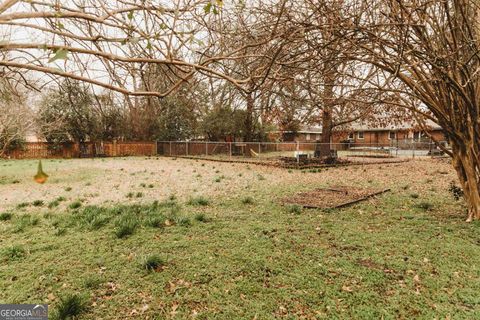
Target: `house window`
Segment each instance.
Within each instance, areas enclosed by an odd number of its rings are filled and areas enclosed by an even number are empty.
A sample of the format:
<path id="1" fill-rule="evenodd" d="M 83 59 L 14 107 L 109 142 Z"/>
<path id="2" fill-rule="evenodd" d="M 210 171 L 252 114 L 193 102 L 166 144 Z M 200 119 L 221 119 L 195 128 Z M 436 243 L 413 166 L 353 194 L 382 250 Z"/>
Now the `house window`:
<path id="1" fill-rule="evenodd" d="M 320 134 L 316 134 L 316 140 L 320 140 L 321 139 Z"/>
<path id="2" fill-rule="evenodd" d="M 389 139 L 391 140 L 395 140 L 396 138 L 396 132 L 394 131 L 390 131 L 389 134 Z"/>
<path id="3" fill-rule="evenodd" d="M 311 133 L 307 133 L 306 135 L 306 139 L 307 141 L 311 139 L 310 134 Z"/>
<path id="4" fill-rule="evenodd" d="M 423 136 L 421 131 L 414 131 L 413 136 L 414 141 L 420 141 L 422 137 Z"/>
<path id="5" fill-rule="evenodd" d="M 364 132 L 363 131 L 359 131 L 357 134 L 357 138 L 360 139 L 364 139 Z"/>
<path id="6" fill-rule="evenodd" d="M 348 136 L 349 141 L 350 140 L 354 140 L 354 133 L 352 132 L 350 132 Z"/>

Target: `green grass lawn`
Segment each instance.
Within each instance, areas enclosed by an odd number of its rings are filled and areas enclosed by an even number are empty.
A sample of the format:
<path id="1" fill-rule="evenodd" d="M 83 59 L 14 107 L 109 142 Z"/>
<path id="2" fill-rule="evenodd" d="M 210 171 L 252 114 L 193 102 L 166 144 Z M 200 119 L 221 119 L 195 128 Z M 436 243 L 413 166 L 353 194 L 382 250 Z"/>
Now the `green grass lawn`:
<path id="1" fill-rule="evenodd" d="M 195 318 L 200 319 L 322 319 L 413 319 L 469 319 L 480 318 L 480 268 L 479 239 L 480 223 L 464 223 L 464 208 L 445 191 L 436 189 L 420 194 L 398 187 L 376 199 L 343 209 L 329 211 L 296 209 L 279 205 L 277 199 L 298 189 L 298 185 L 276 185 L 264 190 L 245 190 L 234 195 L 195 197 L 190 200 L 167 198 L 151 203 L 81 206 L 77 208 L 62 207 L 49 209 L 45 206 L 34 210 L 10 209 L 0 219 L 0 303 L 48 303 L 58 317 L 70 302 L 84 319 L 166 318 L 183 319 Z M 332 169 L 340 175 L 345 169 Z M 316 175 L 321 180 L 322 172 Z"/>

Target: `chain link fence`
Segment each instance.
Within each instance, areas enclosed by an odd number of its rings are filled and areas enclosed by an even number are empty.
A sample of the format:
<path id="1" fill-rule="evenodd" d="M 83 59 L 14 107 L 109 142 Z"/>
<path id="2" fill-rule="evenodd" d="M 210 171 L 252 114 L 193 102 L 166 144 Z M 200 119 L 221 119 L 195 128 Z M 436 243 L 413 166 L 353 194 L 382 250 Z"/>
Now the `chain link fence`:
<path id="1" fill-rule="evenodd" d="M 329 150 L 338 157 L 406 158 L 443 156 L 444 152 L 433 142 L 428 142 L 406 141 L 396 141 L 388 144 L 372 143 L 335 143 L 325 144 L 314 142 L 221 142 L 199 141 L 157 141 L 157 155 L 172 156 L 195 157 L 212 157 L 221 158 L 244 157 L 266 158 L 283 157 L 296 157 L 300 156 L 309 157 L 315 157 L 320 155 L 320 150 Z"/>

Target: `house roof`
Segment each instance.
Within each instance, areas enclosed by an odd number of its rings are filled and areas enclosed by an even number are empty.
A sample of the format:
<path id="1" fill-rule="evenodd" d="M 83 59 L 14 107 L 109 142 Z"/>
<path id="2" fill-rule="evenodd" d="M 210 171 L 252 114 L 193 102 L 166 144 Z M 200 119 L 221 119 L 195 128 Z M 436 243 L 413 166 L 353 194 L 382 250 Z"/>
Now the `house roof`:
<path id="1" fill-rule="evenodd" d="M 322 132 L 322 127 L 318 126 L 302 126 L 298 133 L 302 133 L 309 134 L 307 133 L 314 134 L 321 134 Z"/>
<path id="2" fill-rule="evenodd" d="M 413 130 L 419 130 L 420 128 L 416 121 L 405 121 L 398 123 L 389 123 L 385 122 L 384 124 L 379 123 L 359 122 L 355 122 L 350 124 L 349 128 L 345 129 L 345 131 L 390 131 Z M 322 134 L 322 126 L 303 126 L 295 133 L 308 134 Z M 441 130 L 442 128 L 436 123 L 430 120 L 426 120 L 426 126 L 433 130 Z M 291 131 L 271 131 L 277 133 L 294 133 Z"/>
<path id="3" fill-rule="evenodd" d="M 307 133 L 314 134 L 321 134 L 322 132 L 322 128 L 319 126 L 303 126 L 297 131 L 294 132 L 296 133 L 309 134 Z M 294 133 L 293 131 L 286 131 L 278 130 L 276 131 L 271 131 L 269 132 L 276 133 Z"/>
<path id="4" fill-rule="evenodd" d="M 416 121 L 402 121 L 404 122 L 396 123 L 375 124 L 367 123 L 363 122 L 363 123 L 356 122 L 351 124 L 349 131 L 394 131 L 409 130 L 413 130 L 420 129 L 420 127 Z M 433 130 L 438 130 L 442 129 L 438 124 L 430 120 L 425 121 L 426 126 Z"/>

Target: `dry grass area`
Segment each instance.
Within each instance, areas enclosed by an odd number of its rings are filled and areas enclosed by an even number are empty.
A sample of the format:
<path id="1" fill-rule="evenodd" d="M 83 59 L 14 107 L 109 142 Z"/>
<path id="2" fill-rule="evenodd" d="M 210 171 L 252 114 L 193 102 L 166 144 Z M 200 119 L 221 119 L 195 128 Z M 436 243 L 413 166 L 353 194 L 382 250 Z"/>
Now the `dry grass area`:
<path id="1" fill-rule="evenodd" d="M 275 186 L 296 186 L 301 190 L 310 190 L 315 187 L 336 185 L 387 188 L 396 188 L 411 186 L 415 192 L 423 192 L 422 187 L 446 189 L 450 181 L 457 179 L 447 160 L 421 160 L 395 164 L 384 164 L 308 170 L 302 171 L 235 163 L 227 163 L 185 159 L 165 158 L 110 158 L 100 159 L 44 160 L 44 170 L 51 176 L 46 184 L 40 185 L 33 181 L 33 177 L 36 172 L 37 162 L 29 160 L 21 161 L 0 161 L 0 210 L 6 210 L 19 204 L 42 200 L 46 204 L 62 196 L 70 201 L 78 200 L 85 204 L 104 204 L 149 202 L 174 195 L 183 200 L 199 195 L 214 197 L 234 196 L 248 190 L 252 191 L 261 190 L 263 194 Z M 433 183 L 419 184 L 418 181 L 436 181 Z"/>

